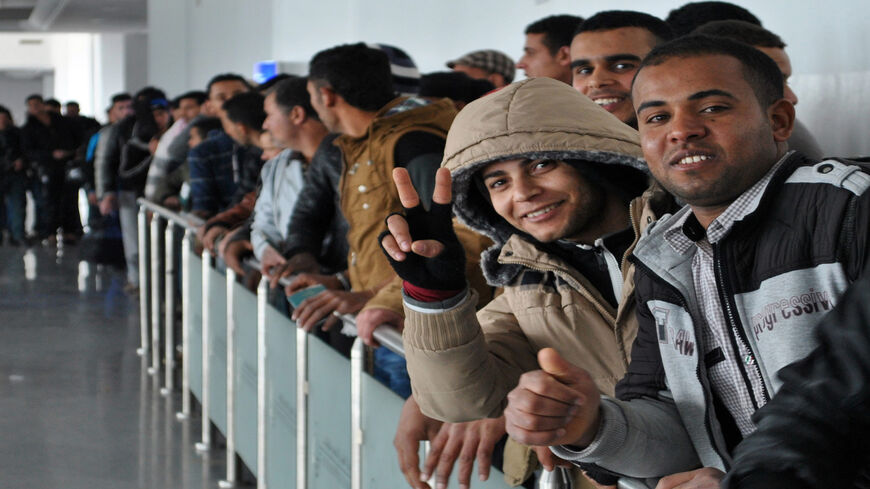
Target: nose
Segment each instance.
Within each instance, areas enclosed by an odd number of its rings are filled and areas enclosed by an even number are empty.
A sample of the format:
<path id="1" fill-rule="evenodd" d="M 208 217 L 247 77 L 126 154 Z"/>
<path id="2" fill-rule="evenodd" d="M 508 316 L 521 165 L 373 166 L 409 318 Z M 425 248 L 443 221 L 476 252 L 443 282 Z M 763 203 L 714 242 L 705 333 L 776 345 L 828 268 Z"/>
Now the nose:
<path id="1" fill-rule="evenodd" d="M 798 101 L 798 97 L 790 87 L 787 83 L 784 87 L 784 98 L 789 101 L 794 105 L 797 105 Z"/>
<path id="2" fill-rule="evenodd" d="M 706 128 L 700 119 L 687 111 L 676 111 L 671 117 L 669 124 L 669 138 L 674 142 L 683 142 L 701 138 L 706 135 Z"/>
<path id="3" fill-rule="evenodd" d="M 595 89 L 610 85 L 613 83 L 613 80 L 605 70 L 595 69 L 589 76 L 587 80 L 587 86 L 591 89 Z"/>
<path id="4" fill-rule="evenodd" d="M 514 179 L 513 186 L 513 199 L 517 202 L 521 202 L 530 200 L 540 193 L 541 189 L 536 183 L 534 179 L 528 175 L 523 175 Z"/>

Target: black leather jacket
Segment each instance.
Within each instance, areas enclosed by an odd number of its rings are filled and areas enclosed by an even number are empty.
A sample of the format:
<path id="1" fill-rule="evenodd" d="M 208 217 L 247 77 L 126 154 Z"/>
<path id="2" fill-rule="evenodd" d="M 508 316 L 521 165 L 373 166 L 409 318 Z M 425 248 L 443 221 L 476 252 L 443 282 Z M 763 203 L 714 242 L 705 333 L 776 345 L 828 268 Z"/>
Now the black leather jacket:
<path id="1" fill-rule="evenodd" d="M 784 383 L 774 398 L 752 416 L 758 428 L 735 449 L 734 464 L 723 486 L 732 489 L 781 489 L 870 487 L 867 469 L 870 452 L 870 323 L 870 277 L 865 277 L 853 284 L 838 306 L 820 322 L 816 334 L 820 344 L 808 357 L 781 370 L 779 374 Z"/>
<path id="2" fill-rule="evenodd" d="M 312 159 L 307 172 L 304 185 L 299 195 L 291 217 L 282 252 L 285 257 L 289 258 L 299 253 L 308 252 L 316 256 L 324 272 L 335 272 L 345 270 L 347 266 L 348 245 L 347 240 L 348 225 L 341 211 L 338 188 L 342 167 L 342 158 L 340 149 L 332 144 L 337 135 L 332 133 L 324 138 Z"/>

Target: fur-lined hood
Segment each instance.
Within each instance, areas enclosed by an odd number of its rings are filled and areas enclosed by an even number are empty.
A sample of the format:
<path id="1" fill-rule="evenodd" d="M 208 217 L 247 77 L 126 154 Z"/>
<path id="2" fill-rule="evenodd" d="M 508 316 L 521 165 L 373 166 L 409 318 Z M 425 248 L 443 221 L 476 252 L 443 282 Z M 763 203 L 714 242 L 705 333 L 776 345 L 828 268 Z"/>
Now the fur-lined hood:
<path id="1" fill-rule="evenodd" d="M 483 253 L 481 265 L 490 284 L 498 286 L 508 285 L 520 270 L 517 266 L 499 265 L 497 259 L 501 248 L 512 235 L 520 233 L 496 213 L 488 199 L 473 181 L 474 175 L 486 164 L 508 159 L 523 158 L 591 161 L 606 164 L 623 165 L 648 174 L 647 166 L 643 160 L 637 132 L 563 82 L 548 78 L 533 78 L 512 84 L 467 105 L 456 117 L 447 137 L 442 165 L 450 170 L 453 178 L 454 212 L 460 220 L 473 229 L 491 238 L 495 244 Z"/>

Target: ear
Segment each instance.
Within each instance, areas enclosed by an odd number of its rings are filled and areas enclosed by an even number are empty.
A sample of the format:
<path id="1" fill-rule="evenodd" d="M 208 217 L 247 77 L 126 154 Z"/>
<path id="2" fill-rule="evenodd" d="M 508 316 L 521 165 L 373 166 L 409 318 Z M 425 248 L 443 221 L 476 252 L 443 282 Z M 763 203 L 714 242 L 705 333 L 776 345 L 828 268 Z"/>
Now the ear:
<path id="1" fill-rule="evenodd" d="M 301 125 L 307 120 L 307 116 L 304 109 L 298 105 L 294 105 L 290 111 L 287 116 L 291 123 L 295 125 Z"/>
<path id="2" fill-rule="evenodd" d="M 555 56 L 556 61 L 561 65 L 566 67 L 570 65 L 571 61 L 570 50 L 570 46 L 561 46 Z"/>
<path id="3" fill-rule="evenodd" d="M 784 142 L 788 140 L 793 130 L 795 119 L 795 113 L 794 104 L 783 98 L 774 103 L 767 109 L 767 113 L 776 142 Z"/>

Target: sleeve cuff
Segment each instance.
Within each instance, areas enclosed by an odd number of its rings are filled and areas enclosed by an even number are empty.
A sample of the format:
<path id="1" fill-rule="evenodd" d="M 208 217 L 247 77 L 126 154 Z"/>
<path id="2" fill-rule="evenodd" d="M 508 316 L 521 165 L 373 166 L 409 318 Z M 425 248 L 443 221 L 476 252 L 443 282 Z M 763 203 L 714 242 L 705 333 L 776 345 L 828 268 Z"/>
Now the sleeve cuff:
<path id="1" fill-rule="evenodd" d="M 403 290 L 403 299 L 405 306 L 414 311 L 425 314 L 433 314 L 440 313 L 454 309 L 460 306 L 469 294 L 468 287 L 456 295 L 452 297 L 439 301 L 431 302 L 426 302 L 417 300 L 411 297 Z"/>
<path id="2" fill-rule="evenodd" d="M 600 411 L 601 423 L 597 435 L 590 445 L 583 449 L 567 445 L 554 446 L 550 447 L 551 451 L 559 457 L 570 461 L 588 463 L 596 463 L 605 457 L 619 450 L 626 440 L 627 434 L 627 425 L 625 417 L 618 406 L 610 399 L 603 397 L 601 403 Z"/>

